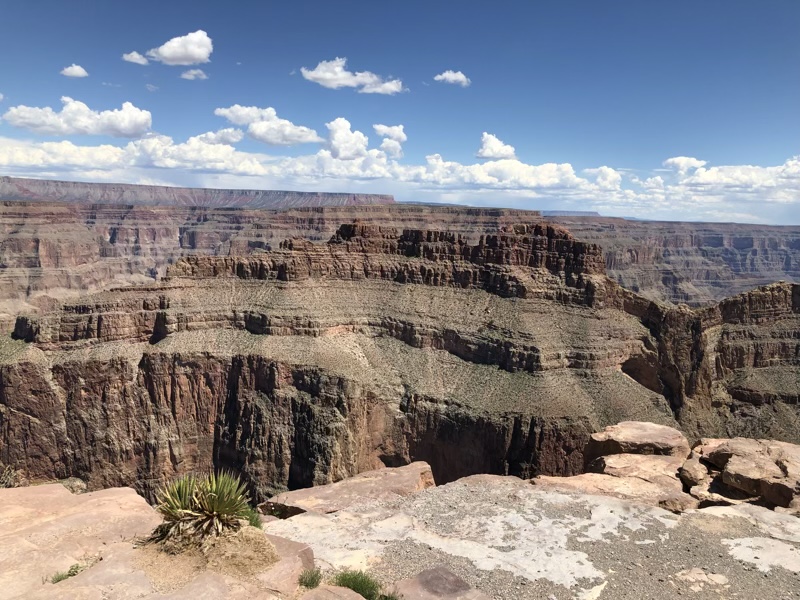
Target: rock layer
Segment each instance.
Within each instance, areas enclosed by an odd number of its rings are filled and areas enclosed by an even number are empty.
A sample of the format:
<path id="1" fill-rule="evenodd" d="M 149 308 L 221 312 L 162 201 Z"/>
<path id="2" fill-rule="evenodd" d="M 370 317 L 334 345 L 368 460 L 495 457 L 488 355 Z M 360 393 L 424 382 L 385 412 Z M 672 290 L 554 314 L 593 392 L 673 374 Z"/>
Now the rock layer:
<path id="1" fill-rule="evenodd" d="M 689 436 L 742 434 L 793 440 L 800 429 L 792 377 L 797 377 L 800 295 L 797 286 L 777 283 L 700 311 L 664 306 L 628 292 L 604 276 L 602 255 L 596 246 L 576 241 L 565 230 L 544 224 L 512 226 L 473 241 L 453 232 L 406 230 L 357 223 L 342 226 L 326 245 L 291 240 L 255 257 L 184 257 L 158 285 L 114 290 L 71 302 L 41 316 L 17 318 L 14 340 L 5 340 L 0 357 L 0 461 L 23 468 L 34 478 L 84 477 L 92 488 L 133 484 L 149 495 L 156 483 L 178 472 L 222 466 L 241 470 L 261 501 L 282 489 L 328 483 L 365 470 L 425 459 L 441 482 L 476 473 L 572 475 L 584 471 L 584 447 L 591 432 L 618 421 L 635 420 L 682 427 Z"/>

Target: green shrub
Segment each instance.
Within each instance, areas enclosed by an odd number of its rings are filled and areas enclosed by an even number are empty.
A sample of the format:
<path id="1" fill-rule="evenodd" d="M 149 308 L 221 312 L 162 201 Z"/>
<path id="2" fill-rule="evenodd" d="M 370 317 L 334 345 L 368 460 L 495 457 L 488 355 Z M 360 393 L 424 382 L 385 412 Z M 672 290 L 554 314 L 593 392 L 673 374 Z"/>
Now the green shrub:
<path id="1" fill-rule="evenodd" d="M 380 600 L 381 588 L 381 584 L 374 578 L 362 571 L 354 571 L 346 570 L 337 574 L 334 579 L 334 584 L 340 587 L 348 588 L 361 595 L 367 600 Z"/>
<path id="2" fill-rule="evenodd" d="M 56 572 L 50 579 L 51 583 L 55 584 L 66 579 L 77 575 L 83 570 L 80 564 L 76 563 L 71 566 L 67 571 L 61 572 Z"/>
<path id="3" fill-rule="evenodd" d="M 322 572 L 318 567 L 313 569 L 305 569 L 301 574 L 298 581 L 300 585 L 306 588 L 311 589 L 318 587 L 322 580 Z"/>
<path id="4" fill-rule="evenodd" d="M 259 529 L 263 529 L 263 524 L 259 513 L 256 509 L 252 507 L 248 507 L 246 517 L 250 525 Z"/>
<path id="5" fill-rule="evenodd" d="M 157 494 L 157 509 L 164 521 L 152 534 L 151 541 L 171 541 L 198 545 L 209 536 L 217 536 L 228 530 L 239 530 L 241 520 L 249 521 L 251 508 L 245 486 L 238 477 L 228 472 L 221 472 L 201 477 L 186 475 L 178 478 L 162 487 Z"/>

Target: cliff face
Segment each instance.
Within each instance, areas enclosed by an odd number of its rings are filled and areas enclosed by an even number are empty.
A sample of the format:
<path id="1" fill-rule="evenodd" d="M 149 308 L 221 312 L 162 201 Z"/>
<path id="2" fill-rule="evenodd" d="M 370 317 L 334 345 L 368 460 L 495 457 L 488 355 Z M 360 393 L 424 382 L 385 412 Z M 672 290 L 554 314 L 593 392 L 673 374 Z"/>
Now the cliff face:
<path id="1" fill-rule="evenodd" d="M 612 218 L 559 216 L 548 219 L 566 227 L 579 239 L 595 243 L 603 248 L 609 276 L 625 287 L 653 299 L 696 306 L 707 305 L 755 287 L 781 280 L 800 283 L 800 226 L 785 227 L 727 223 L 695 223 L 632 221 Z"/>
<path id="2" fill-rule="evenodd" d="M 448 231 L 474 246 L 482 235 L 498 235 L 503 228 L 519 224 L 543 226 L 540 216 L 532 211 L 390 204 L 376 205 L 311 207 L 276 210 L 182 206 L 150 206 L 0 201 L 0 331 L 10 331 L 17 315 L 41 312 L 65 299 L 108 288 L 152 282 L 165 275 L 168 266 L 184 256 L 247 256 L 278 249 L 287 240 L 327 241 L 344 225 L 357 219 L 367 225 L 404 230 Z M 626 288 L 651 299 L 701 306 L 776 280 L 800 281 L 800 228 L 709 224 L 644 222 L 594 217 L 551 217 L 566 224 L 578 239 L 602 248 L 608 276 Z"/>
<path id="3" fill-rule="evenodd" d="M 427 460 L 440 482 L 475 473 L 574 474 L 583 470 L 583 449 L 590 432 L 628 418 L 681 426 L 690 435 L 748 435 L 798 440 L 797 379 L 800 368 L 800 290 L 791 284 L 776 284 L 698 311 L 661 305 L 625 290 L 603 275 L 603 258 L 597 246 L 576 241 L 563 229 L 542 223 L 517 226 L 472 240 L 451 232 L 408 230 L 358 223 L 341 226 L 325 245 L 290 239 L 272 251 L 245 257 L 187 257 L 177 262 L 158 285 L 113 290 L 66 303 L 41 315 L 17 318 L 14 337 L 0 344 L 0 461 L 21 467 L 35 478 L 81 476 L 93 486 L 132 485 L 149 495 L 156 483 L 176 473 L 222 465 L 242 471 L 262 499 L 275 489 L 327 483 L 372 467 Z"/>

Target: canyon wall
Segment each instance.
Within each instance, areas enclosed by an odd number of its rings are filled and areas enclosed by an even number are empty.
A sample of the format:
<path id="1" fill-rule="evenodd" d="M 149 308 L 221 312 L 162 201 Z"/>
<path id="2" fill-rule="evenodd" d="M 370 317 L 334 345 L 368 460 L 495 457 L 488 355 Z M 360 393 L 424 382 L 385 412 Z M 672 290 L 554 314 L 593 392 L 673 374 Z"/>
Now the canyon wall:
<path id="1" fill-rule="evenodd" d="M 451 231 L 475 244 L 481 235 L 495 234 L 508 225 L 542 223 L 536 211 L 407 205 L 326 206 L 278 210 L 181 206 L 148 206 L 0 201 L 0 331 L 9 331 L 17 314 L 37 312 L 61 300 L 110 287 L 152 282 L 165 275 L 168 266 L 183 256 L 243 256 L 276 249 L 287 239 L 327 240 L 343 225 L 357 219 L 364 223 L 400 229 Z M 607 218 L 558 216 L 547 220 L 567 225 L 576 238 L 602 247 L 608 275 L 622 286 L 653 300 L 702 306 L 773 281 L 800 282 L 800 228 L 720 224 L 641 222 Z"/>
<path id="2" fill-rule="evenodd" d="M 605 263 L 597 245 L 576 240 L 564 229 L 544 222 L 500 226 L 497 233 L 477 236 L 433 229 L 403 229 L 362 221 L 341 225 L 324 245 L 286 238 L 275 249 L 248 256 L 187 256 L 177 261 L 157 284 L 108 290 L 17 317 L 13 336 L 0 340 L 0 461 L 17 466 L 35 478 L 82 476 L 94 487 L 133 485 L 149 496 L 157 483 L 176 473 L 218 466 L 242 472 L 260 499 L 278 489 L 330 482 L 369 468 L 426 459 L 440 483 L 478 472 L 522 475 L 579 473 L 589 433 L 627 418 L 680 426 L 691 437 L 745 435 L 798 441 L 800 418 L 797 393 L 800 370 L 800 286 L 784 283 L 754 290 L 700 310 L 663 305 L 624 289 L 604 275 Z"/>
<path id="3" fill-rule="evenodd" d="M 579 239 L 595 243 L 603 248 L 609 276 L 625 287 L 652 299 L 698 306 L 706 305 L 747 290 L 781 280 L 800 283 L 800 226 L 769 226 L 753 224 L 664 222 L 628 220 L 599 217 L 558 216 L 550 220 L 565 226 Z"/>

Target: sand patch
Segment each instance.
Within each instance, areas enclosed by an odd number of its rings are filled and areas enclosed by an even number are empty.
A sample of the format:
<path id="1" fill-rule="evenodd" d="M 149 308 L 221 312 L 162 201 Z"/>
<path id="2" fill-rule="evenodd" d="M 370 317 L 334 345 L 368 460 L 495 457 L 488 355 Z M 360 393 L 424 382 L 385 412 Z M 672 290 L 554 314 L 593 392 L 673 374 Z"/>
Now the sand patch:
<path id="1" fill-rule="evenodd" d="M 254 576 L 267 570 L 281 559 L 274 546 L 267 538 L 263 531 L 251 526 L 244 526 L 237 532 L 228 534 L 206 541 L 202 547 L 184 547 L 179 552 L 174 544 L 166 548 L 161 544 L 155 543 L 147 544 L 138 548 L 135 553 L 135 565 L 144 571 L 159 593 L 171 592 L 184 587 L 204 571 L 208 570 L 244 581 L 257 581 Z"/>

